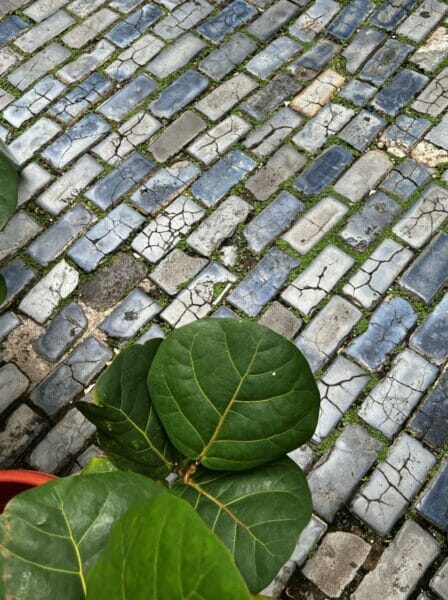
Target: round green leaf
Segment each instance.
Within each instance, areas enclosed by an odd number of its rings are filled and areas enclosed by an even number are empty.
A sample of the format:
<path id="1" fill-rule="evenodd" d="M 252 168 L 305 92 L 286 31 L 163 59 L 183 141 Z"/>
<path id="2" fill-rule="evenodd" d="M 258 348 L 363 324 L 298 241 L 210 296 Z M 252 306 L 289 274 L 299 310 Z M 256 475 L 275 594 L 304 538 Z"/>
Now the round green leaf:
<path id="1" fill-rule="evenodd" d="M 16 168 L 12 162 L 4 153 L 0 151 L 0 231 L 4 226 L 14 212 L 17 204 L 18 192 L 18 185 L 19 177 Z"/>
<path id="2" fill-rule="evenodd" d="M 100 559 L 89 574 L 87 581 L 87 600 L 186 600 L 250 600 L 251 596 L 228 551 L 189 505 L 176 497 L 170 495 L 145 501 L 134 507 L 113 526 L 108 546 Z"/>
<path id="3" fill-rule="evenodd" d="M 9 502 L 0 520 L 0 598 L 10 598 L 14 600 L 78 600 L 84 597 L 86 586 L 86 575 L 104 549 L 112 524 L 133 505 L 147 498 L 168 493 L 162 486 L 141 475 L 130 473 L 112 472 L 94 475 L 76 476 L 56 480 L 22 493 Z"/>
<path id="4" fill-rule="evenodd" d="M 310 438 L 316 426 L 319 410 L 319 393 L 311 371 L 304 357 L 294 344 L 267 328 L 252 322 L 233 319 L 204 319 L 175 330 L 163 341 L 154 359 L 149 372 L 148 385 L 157 413 L 173 444 L 181 453 L 211 469 L 224 470 L 239 470 L 251 468 L 271 461 L 298 447 Z"/>
<path id="5" fill-rule="evenodd" d="M 93 393 L 94 403 L 78 402 L 77 407 L 97 428 L 100 446 L 114 464 L 123 469 L 138 472 L 156 478 L 164 478 L 171 472 L 175 451 L 166 434 L 153 407 L 146 383 L 147 374 L 154 356 L 161 343 L 160 339 L 153 339 L 143 345 L 133 345 L 121 351 L 97 381 Z"/>
<path id="6" fill-rule="evenodd" d="M 101 456 L 95 456 L 90 459 L 86 463 L 81 472 L 82 475 L 87 475 L 101 473 L 110 472 L 114 472 L 119 471 L 118 467 L 113 464 L 107 457 Z"/>
<path id="7" fill-rule="evenodd" d="M 3 276 L 0 273 L 0 305 L 6 300 L 7 294 L 7 289 L 6 282 Z"/>
<path id="8" fill-rule="evenodd" d="M 186 484 L 182 481 L 176 482 L 171 491 L 191 503 L 197 512 L 230 550 L 239 569 L 250 589 L 254 593 L 260 592 L 271 582 L 281 567 L 290 557 L 301 532 L 310 520 L 312 511 L 311 495 L 303 472 L 288 457 L 243 473 L 220 473 L 203 470 Z"/>

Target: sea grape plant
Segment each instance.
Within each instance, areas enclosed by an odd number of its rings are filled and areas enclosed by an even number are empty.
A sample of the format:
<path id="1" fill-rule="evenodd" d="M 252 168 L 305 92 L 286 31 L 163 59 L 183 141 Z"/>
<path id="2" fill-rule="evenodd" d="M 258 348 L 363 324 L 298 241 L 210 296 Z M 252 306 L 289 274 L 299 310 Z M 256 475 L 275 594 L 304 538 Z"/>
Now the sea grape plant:
<path id="1" fill-rule="evenodd" d="M 219 546 L 211 555 L 229 555 L 231 589 L 219 597 L 245 600 L 266 587 L 291 554 L 299 536 L 311 517 L 311 497 L 304 473 L 286 454 L 310 439 L 316 426 L 319 410 L 319 393 L 308 363 L 294 344 L 270 330 L 253 322 L 233 319 L 203 319 L 172 331 L 164 340 L 153 339 L 142 345 L 133 344 L 121 351 L 99 378 L 93 392 L 93 402 L 77 402 L 78 409 L 96 425 L 99 443 L 116 472 L 89 474 L 58 481 L 20 495 L 8 505 L 5 515 L 0 518 L 0 554 L 5 562 L 1 580 L 12 587 L 5 590 L 14 598 L 39 600 L 35 586 L 30 594 L 18 594 L 17 574 L 25 563 L 30 571 L 40 555 L 49 563 L 59 591 L 70 588 L 73 593 L 45 597 L 103 599 L 101 582 L 108 581 L 106 598 L 178 598 L 173 591 L 154 596 L 147 591 L 168 577 L 167 572 L 195 573 L 204 584 L 203 595 L 185 595 L 190 598 L 216 598 L 207 582 L 214 580 L 214 567 L 201 579 L 189 558 L 206 561 L 196 546 L 185 544 L 183 552 L 178 552 L 176 566 L 169 558 L 168 545 L 176 546 L 175 530 L 162 532 L 157 522 L 190 523 L 200 549 Z M 195 523 L 198 516 L 208 526 L 211 537 L 207 543 Z M 24 541 L 34 527 L 43 533 L 32 542 Z M 133 495 L 141 481 L 141 505 Z M 58 524 L 52 525 L 50 515 L 55 513 Z M 200 584 L 193 577 L 186 586 Z M 135 580 L 137 572 L 145 595 Z M 84 481 L 76 491 L 75 479 Z M 231 569 L 236 565 L 243 578 Z M 156 569 L 151 561 L 159 556 Z M 181 530 L 188 537 L 189 526 Z"/>
<path id="2" fill-rule="evenodd" d="M 169 491 L 190 503 L 231 552 L 235 562 L 252 592 L 263 590 L 290 555 L 301 531 L 311 518 L 311 499 L 305 476 L 300 469 L 286 454 L 310 439 L 316 426 L 319 412 L 319 392 L 308 363 L 294 344 L 267 328 L 252 322 L 235 319 L 202 319 L 174 330 L 164 340 L 154 339 L 143 345 L 133 345 L 120 352 L 95 385 L 93 403 L 79 402 L 77 407 L 96 425 L 100 445 L 111 461 L 121 469 L 138 472 L 161 482 L 174 474 L 176 478 Z"/>

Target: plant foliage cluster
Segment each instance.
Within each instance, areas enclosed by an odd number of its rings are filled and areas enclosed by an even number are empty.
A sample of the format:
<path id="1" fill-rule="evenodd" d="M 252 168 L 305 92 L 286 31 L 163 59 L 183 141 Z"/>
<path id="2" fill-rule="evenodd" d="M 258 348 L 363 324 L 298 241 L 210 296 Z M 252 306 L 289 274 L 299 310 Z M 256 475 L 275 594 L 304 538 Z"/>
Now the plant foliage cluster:
<path id="1" fill-rule="evenodd" d="M 109 459 L 95 459 L 80 476 L 66 477 L 23 493 L 10 502 L 0 520 L 0 597 L 22 600 L 77 599 L 214 600 L 245 600 L 266 587 L 290 555 L 299 535 L 311 517 L 311 498 L 304 473 L 286 454 L 310 438 L 318 421 L 319 401 L 317 387 L 306 360 L 292 343 L 256 323 L 230 319 L 204 319 L 173 331 L 163 340 L 157 339 L 122 350 L 99 379 L 94 390 L 94 402 L 78 402 L 80 411 L 96 425 L 100 444 Z"/>

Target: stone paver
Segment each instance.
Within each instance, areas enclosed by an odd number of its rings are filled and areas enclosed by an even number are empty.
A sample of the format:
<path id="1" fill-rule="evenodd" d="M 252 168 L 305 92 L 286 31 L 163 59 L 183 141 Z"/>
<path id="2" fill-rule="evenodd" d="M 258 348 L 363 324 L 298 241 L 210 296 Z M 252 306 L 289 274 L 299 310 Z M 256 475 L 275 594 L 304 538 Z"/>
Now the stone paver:
<path id="1" fill-rule="evenodd" d="M 391 543 L 384 552 L 374 570 L 367 574 L 356 591 L 351 596 L 352 600 L 369 600 L 375 596 L 392 600 L 405 600 L 414 590 L 420 578 L 440 552 L 440 546 L 433 537 L 412 520 L 408 520 L 401 528 Z"/>
<path id="2" fill-rule="evenodd" d="M 7 298 L 0 308 L 0 465 L 4 468 L 32 467 L 61 474 L 74 473 L 99 449 L 94 430 L 71 404 L 89 391 L 117 347 L 167 335 L 171 329 L 202 317 L 251 318 L 286 337 L 304 351 L 318 380 L 321 405 L 317 429 L 308 445 L 293 450 L 289 456 L 310 476 L 315 515 L 287 561 L 264 593 L 273 598 L 336 597 L 375 600 L 444 596 L 442 557 L 422 576 L 433 559 L 424 528 L 444 534 L 448 529 L 446 508 L 447 476 L 448 242 L 448 4 L 442 0 L 0 0 L 0 135 L 21 170 L 18 211 L 0 232 L 0 271 L 7 284 Z M 366 562 L 337 548 L 349 533 L 375 547 Z M 340 509 L 340 515 L 319 550 L 327 526 Z M 393 536 L 392 550 L 375 564 Z M 417 509 L 421 531 L 409 520 Z M 295 572 L 308 563 L 310 577 Z M 335 538 L 333 558 L 326 552 Z"/>
<path id="3" fill-rule="evenodd" d="M 339 598 L 343 591 L 352 580 L 365 561 L 372 547 L 360 537 L 351 533 L 341 532 L 332 532 L 325 536 L 316 554 L 307 562 L 302 570 L 303 574 L 326 594 L 333 598 Z"/>

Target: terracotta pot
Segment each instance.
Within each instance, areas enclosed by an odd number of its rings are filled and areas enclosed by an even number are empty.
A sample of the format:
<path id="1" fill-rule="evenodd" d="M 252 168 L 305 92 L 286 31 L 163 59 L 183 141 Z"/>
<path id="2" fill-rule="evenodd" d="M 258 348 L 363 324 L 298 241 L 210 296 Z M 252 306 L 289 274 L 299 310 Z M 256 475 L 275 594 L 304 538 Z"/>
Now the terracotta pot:
<path id="1" fill-rule="evenodd" d="M 0 513 L 2 513 L 7 502 L 21 492 L 31 488 L 45 483 L 56 478 L 55 476 L 40 472 L 28 470 L 4 470 L 0 472 Z"/>

